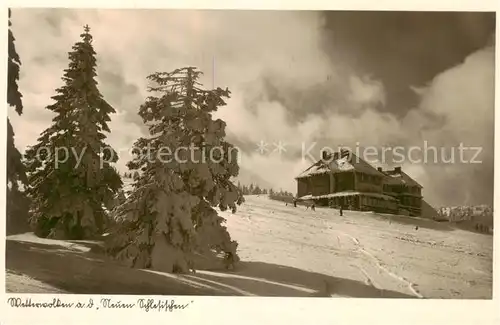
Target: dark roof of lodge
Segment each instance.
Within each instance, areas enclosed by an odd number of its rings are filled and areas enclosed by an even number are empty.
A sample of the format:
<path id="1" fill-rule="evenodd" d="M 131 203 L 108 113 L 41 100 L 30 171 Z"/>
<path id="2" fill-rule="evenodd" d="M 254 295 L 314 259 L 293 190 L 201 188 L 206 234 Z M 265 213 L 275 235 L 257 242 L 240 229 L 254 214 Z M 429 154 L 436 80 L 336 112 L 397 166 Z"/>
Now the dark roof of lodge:
<path id="1" fill-rule="evenodd" d="M 411 187 L 416 186 L 422 188 L 422 186 L 403 171 L 394 169 L 396 170 L 384 171 L 382 172 L 385 174 L 393 180 L 396 180 L 396 182 L 401 183 L 407 185 Z"/>
<path id="2" fill-rule="evenodd" d="M 341 156 L 339 152 L 335 152 L 333 158 L 325 160 L 321 159 L 319 160 L 296 177 L 296 179 L 310 177 L 314 175 L 318 175 L 339 172 L 353 171 L 353 170 L 367 174 L 379 176 L 384 176 L 384 174 L 350 151 L 344 151 Z"/>

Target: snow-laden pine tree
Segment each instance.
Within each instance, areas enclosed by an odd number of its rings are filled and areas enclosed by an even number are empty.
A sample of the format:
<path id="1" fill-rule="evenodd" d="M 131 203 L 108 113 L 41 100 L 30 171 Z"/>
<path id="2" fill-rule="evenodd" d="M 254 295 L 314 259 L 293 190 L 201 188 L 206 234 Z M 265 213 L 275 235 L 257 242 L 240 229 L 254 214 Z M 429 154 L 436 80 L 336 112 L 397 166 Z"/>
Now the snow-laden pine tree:
<path id="1" fill-rule="evenodd" d="M 102 232 L 107 223 L 106 207 L 113 199 L 122 185 L 119 174 L 111 164 L 117 161 L 117 154 L 105 141 L 105 132 L 110 132 L 108 125 L 110 115 L 116 111 L 104 100 L 97 86 L 96 75 L 96 58 L 89 27 L 85 25 L 81 40 L 74 45 L 69 53 L 69 66 L 64 72 L 63 78 L 64 84 L 56 90 L 56 95 L 52 97 L 55 102 L 46 108 L 55 113 L 52 125 L 42 132 L 37 144 L 27 150 L 26 155 L 29 185 L 28 192 L 32 200 L 32 222 L 38 235 L 43 237 L 79 239 L 92 237 Z"/>
<path id="2" fill-rule="evenodd" d="M 241 204 L 243 199 L 230 179 L 239 173 L 236 148 L 225 140 L 225 121 L 213 119 L 212 113 L 225 104 L 224 98 L 229 98 L 229 89 L 204 90 L 198 82 L 201 72 L 195 68 L 187 67 L 168 73 L 156 73 L 147 77 L 154 85 L 149 90 L 153 93 L 140 108 L 139 113 L 145 124 L 149 126 L 150 137 L 140 138 L 134 145 L 135 157 L 127 166 L 140 175 L 136 180 L 126 202 L 115 211 L 119 224 L 109 243 L 109 251 L 118 258 L 127 260 L 134 267 L 155 269 L 170 272 L 185 272 L 196 269 L 195 256 L 213 256 L 217 254 L 231 264 L 237 261 L 237 243 L 232 240 L 224 224 L 225 219 L 217 214 L 215 207 L 225 210 L 230 209 L 235 213 L 237 204 Z"/>
<path id="3" fill-rule="evenodd" d="M 11 234 L 28 230 L 27 228 L 28 222 L 28 199 L 23 191 L 19 189 L 19 184 L 26 185 L 27 181 L 25 167 L 22 161 L 22 155 L 16 147 L 14 139 L 15 135 L 14 131 L 9 119 L 7 118 L 7 191 L 6 213 L 7 221 L 6 226 L 7 234 Z M 22 94 L 21 94 L 17 83 L 19 79 L 21 61 L 15 47 L 14 38 L 11 28 L 11 10 L 8 8 L 8 53 L 7 102 L 9 106 L 14 108 L 15 112 L 20 116 L 23 111 Z"/>
<path id="4" fill-rule="evenodd" d="M 14 107 L 16 112 L 21 115 L 23 111 L 22 96 L 19 90 L 17 82 L 19 80 L 21 60 L 16 50 L 15 45 L 15 39 L 12 32 L 11 28 L 12 24 L 10 19 L 11 17 L 11 11 L 12 10 L 8 9 L 8 27 L 9 25 L 8 34 L 8 79 L 7 100 L 9 105 Z"/>

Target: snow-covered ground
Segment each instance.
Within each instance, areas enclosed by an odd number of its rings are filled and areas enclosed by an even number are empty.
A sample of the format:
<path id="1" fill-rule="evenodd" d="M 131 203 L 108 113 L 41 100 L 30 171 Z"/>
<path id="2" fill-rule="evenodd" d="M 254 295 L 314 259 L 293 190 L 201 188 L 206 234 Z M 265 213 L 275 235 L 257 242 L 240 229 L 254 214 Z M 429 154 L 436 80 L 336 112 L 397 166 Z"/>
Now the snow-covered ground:
<path id="1" fill-rule="evenodd" d="M 444 224 L 424 219 L 411 220 L 407 217 L 348 211 L 341 217 L 336 209 L 324 209 L 308 210 L 300 206 L 295 208 L 282 202 L 270 200 L 265 196 L 249 196 L 235 214 L 223 212 L 230 233 L 239 243 L 239 253 L 242 260 L 267 263 L 291 267 L 336 278 L 358 281 L 370 287 L 403 293 L 414 297 L 437 298 L 492 298 L 492 263 L 493 237 L 451 228 Z M 345 291 L 333 284 L 333 294 Z"/>
<path id="2" fill-rule="evenodd" d="M 6 292 L 18 292 L 41 293 L 48 293 L 46 292 L 55 293 L 68 293 L 63 290 L 56 288 L 45 283 L 34 279 L 22 274 L 17 274 L 8 270 L 6 272 Z"/>
<path id="3" fill-rule="evenodd" d="M 147 270 L 136 270 L 121 266 L 89 251 L 91 242 L 73 242 L 38 238 L 31 233 L 7 236 L 6 273 L 7 288 L 11 292 L 60 292 L 108 294 L 112 293 L 214 295 L 354 297 L 387 298 L 479 298 L 490 299 L 492 295 L 492 262 L 493 236 L 450 228 L 448 224 L 423 219 L 349 211 L 340 216 L 338 210 L 321 208 L 311 211 L 302 206 L 294 207 L 283 202 L 270 200 L 267 196 L 248 196 L 236 213 L 222 212 L 232 237 L 239 242 L 238 252 L 242 261 L 230 272 L 220 269 L 198 270 L 196 274 L 175 275 Z"/>

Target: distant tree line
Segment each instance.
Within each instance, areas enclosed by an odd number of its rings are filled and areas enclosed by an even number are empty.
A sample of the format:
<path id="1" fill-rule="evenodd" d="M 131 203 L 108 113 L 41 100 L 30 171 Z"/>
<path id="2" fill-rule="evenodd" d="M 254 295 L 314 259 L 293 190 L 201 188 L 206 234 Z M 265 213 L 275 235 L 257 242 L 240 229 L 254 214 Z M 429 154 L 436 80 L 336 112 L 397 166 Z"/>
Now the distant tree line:
<path id="1" fill-rule="evenodd" d="M 286 191 L 281 190 L 277 191 L 271 188 L 269 189 L 259 187 L 259 185 L 255 185 L 252 183 L 249 185 L 242 185 L 239 181 L 237 185 L 238 189 L 242 195 L 269 195 L 269 197 L 294 197 L 293 193 Z"/>

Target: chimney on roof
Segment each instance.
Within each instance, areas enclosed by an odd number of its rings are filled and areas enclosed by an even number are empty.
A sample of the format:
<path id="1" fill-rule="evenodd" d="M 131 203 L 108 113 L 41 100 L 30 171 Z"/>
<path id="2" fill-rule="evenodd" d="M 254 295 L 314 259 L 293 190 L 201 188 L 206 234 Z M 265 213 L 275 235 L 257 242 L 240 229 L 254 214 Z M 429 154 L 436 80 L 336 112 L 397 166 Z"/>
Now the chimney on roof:
<path id="1" fill-rule="evenodd" d="M 394 170 L 396 173 L 401 173 L 401 167 L 399 166 L 400 167 L 395 167 Z"/>
<path id="2" fill-rule="evenodd" d="M 340 151 L 340 157 L 343 158 L 350 156 L 350 151 L 348 149 L 344 148 L 343 147 Z"/>
<path id="3" fill-rule="evenodd" d="M 382 172 L 382 167 L 377 167 L 377 170 L 380 172 Z"/>
<path id="4" fill-rule="evenodd" d="M 323 161 L 324 160 L 329 160 L 331 158 L 332 154 L 330 151 L 325 149 L 324 151 L 323 149 L 321 156 Z"/>

